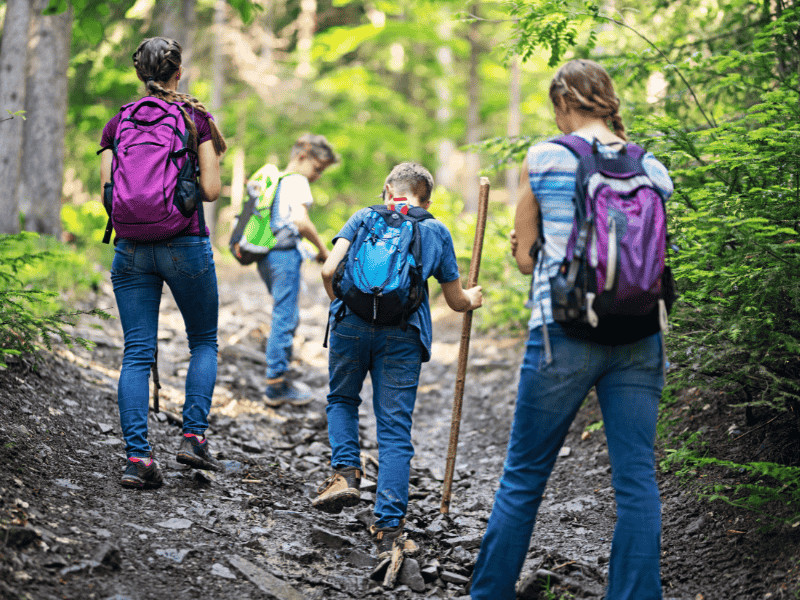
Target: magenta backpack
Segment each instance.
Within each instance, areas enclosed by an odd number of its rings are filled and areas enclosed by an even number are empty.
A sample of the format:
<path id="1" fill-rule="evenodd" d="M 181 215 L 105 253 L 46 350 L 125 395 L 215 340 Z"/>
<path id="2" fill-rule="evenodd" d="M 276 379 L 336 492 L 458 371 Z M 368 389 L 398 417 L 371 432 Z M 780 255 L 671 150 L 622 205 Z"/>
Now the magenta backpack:
<path id="1" fill-rule="evenodd" d="M 575 214 L 572 231 L 567 243 L 566 255 L 557 275 L 550 279 L 553 317 L 568 330 L 582 337 L 608 345 L 631 343 L 666 327 L 666 314 L 675 299 L 674 282 L 666 260 L 668 240 L 664 199 L 641 163 L 646 150 L 635 144 L 627 144 L 612 158 L 598 152 L 597 140 L 592 145 L 575 135 L 566 135 L 551 141 L 570 149 L 579 159 L 576 175 Z"/>
<path id="2" fill-rule="evenodd" d="M 205 231 L 202 204 L 197 197 L 197 167 L 188 146 L 190 133 L 187 129 L 183 114 L 178 105 L 155 97 L 146 97 L 123 107 L 114 139 L 110 182 L 104 185 L 104 203 L 110 217 L 103 242 L 108 243 L 112 226 L 120 238 L 146 242 L 158 242 L 188 232 L 195 212 L 198 213 L 201 236 Z"/>

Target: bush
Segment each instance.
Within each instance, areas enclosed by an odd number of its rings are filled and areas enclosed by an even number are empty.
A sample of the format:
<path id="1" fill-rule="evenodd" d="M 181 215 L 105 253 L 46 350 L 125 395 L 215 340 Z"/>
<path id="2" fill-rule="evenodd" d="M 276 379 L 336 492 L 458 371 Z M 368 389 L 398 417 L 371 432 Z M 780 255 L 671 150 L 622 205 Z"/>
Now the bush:
<path id="1" fill-rule="evenodd" d="M 111 316 L 99 309 L 84 311 L 70 311 L 64 306 L 60 291 L 86 289 L 99 283 L 101 275 L 92 268 L 83 254 L 71 251 L 51 238 L 28 233 L 13 235 L 0 235 L 0 368 L 7 367 L 4 358 L 10 355 L 30 355 L 35 361 L 40 350 L 39 342 L 51 350 L 52 339 L 58 339 L 69 347 L 77 344 L 87 348 L 92 346 L 90 341 L 67 332 L 66 328 L 74 325 L 78 317 L 85 314 L 107 319 Z"/>

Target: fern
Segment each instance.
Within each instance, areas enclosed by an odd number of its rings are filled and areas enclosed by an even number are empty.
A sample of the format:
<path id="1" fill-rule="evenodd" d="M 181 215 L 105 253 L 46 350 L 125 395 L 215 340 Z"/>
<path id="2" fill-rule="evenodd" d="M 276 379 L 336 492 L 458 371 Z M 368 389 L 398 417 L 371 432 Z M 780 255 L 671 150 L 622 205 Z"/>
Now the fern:
<path id="1" fill-rule="evenodd" d="M 64 265 L 86 269 L 86 265 L 58 245 L 42 249 L 40 245 L 49 243 L 35 234 L 25 232 L 20 234 L 0 236 L 0 368 L 7 368 L 6 357 L 11 356 L 27 355 L 38 361 L 41 348 L 52 349 L 53 341 L 59 341 L 69 347 L 76 345 L 89 349 L 94 345 L 90 340 L 71 334 L 67 328 L 74 326 L 80 316 L 86 315 L 107 319 L 112 317 L 102 309 L 70 310 L 63 307 L 56 287 L 54 273 L 58 271 L 70 271 Z"/>

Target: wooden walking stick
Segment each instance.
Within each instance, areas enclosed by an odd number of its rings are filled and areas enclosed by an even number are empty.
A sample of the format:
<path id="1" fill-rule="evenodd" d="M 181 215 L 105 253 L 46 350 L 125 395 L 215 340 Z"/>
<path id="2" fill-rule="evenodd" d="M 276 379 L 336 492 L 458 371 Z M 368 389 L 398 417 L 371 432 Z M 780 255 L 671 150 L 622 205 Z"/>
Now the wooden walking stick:
<path id="1" fill-rule="evenodd" d="M 460 426 L 462 405 L 466 374 L 473 310 L 465 312 L 463 319 L 459 353 L 452 412 L 450 435 L 440 511 L 443 514 L 447 514 L 449 510 L 452 483 L 454 472 Z M 488 209 L 488 200 L 490 184 L 488 178 L 481 176 L 476 229 L 467 287 L 471 288 L 477 285 Z"/>

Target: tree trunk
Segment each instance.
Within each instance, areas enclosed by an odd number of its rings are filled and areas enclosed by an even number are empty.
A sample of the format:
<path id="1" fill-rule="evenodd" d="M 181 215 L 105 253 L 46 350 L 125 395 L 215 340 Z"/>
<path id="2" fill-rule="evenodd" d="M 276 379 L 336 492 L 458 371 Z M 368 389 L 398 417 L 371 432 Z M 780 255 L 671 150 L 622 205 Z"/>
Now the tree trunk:
<path id="1" fill-rule="evenodd" d="M 480 138 L 479 110 L 480 106 L 480 83 L 478 71 L 480 51 L 479 36 L 479 24 L 477 19 L 473 19 L 470 24 L 468 36 L 470 47 L 468 94 L 467 129 L 466 136 L 468 144 L 476 144 Z M 466 157 L 467 190 L 465 200 L 465 210 L 469 212 L 477 212 L 479 189 L 478 174 L 480 166 L 478 154 L 470 150 Z M 477 17 L 479 10 L 480 2 L 473 3 L 472 13 Z"/>
<path id="2" fill-rule="evenodd" d="M 316 28 L 317 0 L 301 0 L 300 5 L 301 11 L 297 21 L 297 33 L 298 39 L 297 43 L 298 61 L 296 72 L 297 77 L 306 78 L 312 74 L 311 55 L 311 50 L 313 42 L 313 35 Z"/>
<path id="3" fill-rule="evenodd" d="M 179 82 L 178 91 L 182 93 L 188 93 L 189 85 L 197 70 L 193 62 L 194 39 L 196 27 L 196 0 L 171 0 L 162 3 L 162 36 L 178 41 L 182 48 L 182 64 L 184 68 L 184 72 Z"/>
<path id="4" fill-rule="evenodd" d="M 10 234 L 19 232 L 19 209 L 16 195 L 20 170 L 24 118 L 18 115 L 10 119 L 10 114 L 25 109 L 28 31 L 31 13 L 29 0 L 8 0 L 2 37 L 0 41 L 0 122 L 0 183 L 0 234 Z"/>
<path id="5" fill-rule="evenodd" d="M 508 137 L 516 137 L 520 135 L 521 131 L 521 86 L 520 82 L 521 76 L 520 60 L 518 56 L 514 56 L 511 61 L 509 72 L 509 111 L 507 131 Z M 508 193 L 508 204 L 511 206 L 516 206 L 518 200 L 519 166 L 515 164 L 509 166 L 506 171 L 506 185 Z"/>
<path id="6" fill-rule="evenodd" d="M 436 57 L 443 74 L 435 82 L 439 102 L 436 112 L 436 121 L 438 128 L 442 131 L 447 131 L 452 117 L 452 100 L 451 83 L 454 78 L 454 58 L 452 49 L 449 45 L 452 41 L 452 29 L 449 11 L 443 8 L 443 21 L 437 32 L 439 39 L 444 43 L 436 51 Z M 444 138 L 439 141 L 437 156 L 438 162 L 435 179 L 437 184 L 449 189 L 453 188 L 456 182 L 456 176 L 453 166 L 453 155 L 456 149 L 456 144 L 450 139 Z"/>
<path id="7" fill-rule="evenodd" d="M 31 26 L 26 98 L 26 119 L 24 127 L 21 170 L 18 192 L 19 205 L 25 216 L 24 229 L 60 237 L 61 229 L 61 205 L 64 159 L 65 127 L 67 100 L 67 70 L 70 53 L 72 22 L 72 8 L 58 15 L 43 16 L 40 11 L 48 4 L 48 0 L 36 0 Z"/>
<path id="8" fill-rule="evenodd" d="M 214 42 L 212 49 L 212 79 L 211 102 L 211 111 L 218 119 L 222 108 L 223 98 L 222 94 L 225 83 L 222 30 L 225 22 L 226 0 L 216 0 L 214 12 L 213 29 Z M 219 199 L 213 203 L 207 203 L 204 207 L 206 211 L 206 221 L 210 234 L 210 238 L 213 244 L 216 237 Z"/>

